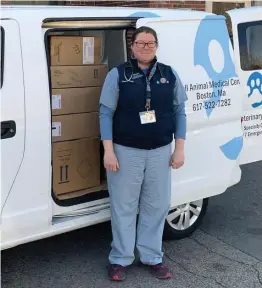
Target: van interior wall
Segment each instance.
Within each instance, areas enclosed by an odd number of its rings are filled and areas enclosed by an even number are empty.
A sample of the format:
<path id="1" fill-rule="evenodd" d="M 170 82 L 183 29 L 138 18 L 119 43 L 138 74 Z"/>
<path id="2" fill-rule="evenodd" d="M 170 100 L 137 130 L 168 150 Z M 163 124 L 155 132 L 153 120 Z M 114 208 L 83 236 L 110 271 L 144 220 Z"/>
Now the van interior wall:
<path id="1" fill-rule="evenodd" d="M 126 30 L 123 29 L 119 30 L 98 30 L 58 31 L 49 33 L 49 47 L 51 63 L 50 62 L 52 94 L 52 133 L 53 181 L 53 193 L 58 200 L 62 200 L 83 197 L 87 200 L 90 194 L 89 201 L 93 201 L 95 193 L 107 190 L 105 170 L 103 166 L 103 157 L 104 151 L 102 143 L 100 140 L 100 130 L 96 136 L 94 133 L 99 127 L 98 110 L 99 112 L 99 97 L 101 92 L 103 81 L 108 71 L 127 60 Z M 101 40 L 100 60 L 93 64 L 74 65 L 67 65 L 67 57 L 70 57 L 70 48 L 66 47 L 62 47 L 58 37 L 66 37 L 72 37 L 74 42 L 76 38 L 97 37 Z M 90 80 L 94 73 L 87 72 L 85 78 L 91 78 L 86 85 L 71 85 L 69 77 L 77 78 L 75 67 L 87 69 L 94 67 L 103 67 L 94 70 L 98 71 L 96 77 L 101 78 L 100 82 Z M 83 93 L 86 93 L 85 103 L 88 107 L 80 113 L 72 110 L 70 113 L 57 110 L 57 105 L 63 108 L 63 103 L 69 102 L 72 109 L 79 106 L 77 102 L 83 101 Z M 63 53 L 62 49 L 68 49 L 69 53 L 65 58 L 66 65 L 52 62 L 52 58 L 61 57 L 59 60 L 63 59 Z M 69 73 L 68 80 L 60 86 L 59 78 Z M 75 53 L 83 53 L 81 45 L 75 45 Z M 83 184 L 84 189 L 79 189 L 80 185 L 74 185 L 74 183 L 79 178 Z M 57 41 L 57 47 L 53 47 L 52 41 L 52 37 L 56 37 Z M 63 137 L 63 133 L 70 133 L 70 138 Z M 97 177 L 99 172 L 99 181 L 92 180 L 91 177 Z M 106 66 L 106 72 L 101 70 Z M 72 43 L 67 46 L 74 46 Z M 106 197 L 102 195 L 100 199 Z M 94 93 L 97 94 L 94 99 Z M 74 155 L 78 149 L 77 155 Z M 72 132 L 65 132 L 69 130 Z M 65 189 L 63 187 L 70 187 Z"/>
<path id="2" fill-rule="evenodd" d="M 106 42 L 105 44 L 107 57 L 107 61 L 109 69 L 111 69 L 122 63 L 124 63 L 127 59 L 127 49 L 126 38 L 126 34 L 125 30 L 109 30 L 105 32 L 106 38 Z"/>
<path id="3" fill-rule="evenodd" d="M 84 37 L 89 36 L 100 36 L 102 40 L 102 57 L 101 62 L 108 65 L 108 69 L 110 70 L 114 67 L 125 61 L 126 61 L 127 56 L 126 39 L 125 33 L 126 34 L 125 30 L 105 30 L 101 31 L 82 31 L 79 35 Z"/>

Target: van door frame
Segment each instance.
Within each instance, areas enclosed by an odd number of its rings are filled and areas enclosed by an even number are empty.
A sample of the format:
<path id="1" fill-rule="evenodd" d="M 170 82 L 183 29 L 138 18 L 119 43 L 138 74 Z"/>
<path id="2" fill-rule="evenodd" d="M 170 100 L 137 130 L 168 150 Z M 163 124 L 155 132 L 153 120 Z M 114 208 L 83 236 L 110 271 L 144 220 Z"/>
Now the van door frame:
<path id="1" fill-rule="evenodd" d="M 0 89 L 2 88 L 4 79 L 4 64 L 5 60 L 4 58 L 5 50 L 5 31 L 2 25 L 0 25 L 1 33 L 1 73 L 0 78 L 1 76 L 0 83 Z"/>
<path id="2" fill-rule="evenodd" d="M 47 29 L 44 34 L 44 43 L 46 51 L 47 67 L 49 83 L 50 109 L 52 109 L 52 94 L 51 75 L 51 71 L 50 67 L 51 65 L 50 52 L 49 54 L 50 49 L 48 37 L 50 32 L 65 32 L 86 31 L 91 30 L 95 31 L 104 30 L 122 30 L 135 27 L 137 20 L 144 17 L 105 17 L 101 18 L 97 17 L 79 18 L 71 17 L 69 18 L 47 18 L 43 20 L 42 29 Z M 52 167 L 51 182 L 51 195 L 53 200 L 58 206 L 65 207 L 88 203 L 98 200 L 105 199 L 109 199 L 109 194 L 107 190 L 103 190 L 88 194 L 75 198 L 61 200 L 57 199 L 55 194 L 53 190 L 53 169 Z M 87 22 L 91 23 L 92 21 L 97 22 L 121 21 L 126 22 L 130 22 L 130 25 L 112 26 L 109 27 L 105 26 L 97 27 L 93 26 L 89 27 L 85 27 L 84 25 L 77 25 L 77 23 L 82 22 Z M 70 22 L 74 22 L 76 27 L 70 27 Z M 51 149 L 51 159 L 53 159 L 53 149 Z M 52 112 L 51 115 L 50 123 L 52 123 Z M 52 131 L 49 132 L 52 133 Z M 51 137 L 52 140 L 52 134 Z"/>

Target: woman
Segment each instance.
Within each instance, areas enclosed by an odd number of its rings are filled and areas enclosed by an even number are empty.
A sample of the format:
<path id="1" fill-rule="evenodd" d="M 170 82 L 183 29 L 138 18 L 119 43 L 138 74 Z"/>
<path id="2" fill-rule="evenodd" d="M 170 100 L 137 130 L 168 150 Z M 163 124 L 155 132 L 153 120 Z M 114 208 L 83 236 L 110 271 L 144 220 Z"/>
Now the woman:
<path id="1" fill-rule="evenodd" d="M 178 169 L 184 164 L 184 143 L 186 132 L 186 119 L 184 102 L 188 99 L 177 74 L 170 66 L 157 62 L 156 53 L 158 46 L 158 39 L 155 31 L 148 27 L 141 27 L 134 32 L 131 45 L 133 56 L 129 62 L 120 65 L 109 72 L 103 86 L 100 102 L 100 119 L 101 137 L 104 147 L 104 165 L 107 171 L 107 176 L 111 207 L 111 220 L 113 240 L 109 260 L 108 275 L 111 280 L 124 280 L 126 276 L 126 267 L 133 264 L 135 244 L 139 254 L 141 263 L 147 265 L 157 278 L 170 278 L 171 274 L 167 266 L 163 265 L 162 238 L 165 219 L 170 208 L 171 188 L 170 172 L 171 168 Z M 171 145 L 175 137 L 175 149 L 172 154 Z M 138 221 L 136 230 L 136 219 L 139 206 L 139 212 Z"/>

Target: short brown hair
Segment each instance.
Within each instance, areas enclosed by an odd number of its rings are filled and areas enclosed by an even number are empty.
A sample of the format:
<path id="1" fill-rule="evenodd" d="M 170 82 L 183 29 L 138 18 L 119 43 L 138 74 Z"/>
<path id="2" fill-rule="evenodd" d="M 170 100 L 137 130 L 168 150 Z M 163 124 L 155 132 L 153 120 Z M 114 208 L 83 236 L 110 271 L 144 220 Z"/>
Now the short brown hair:
<path id="1" fill-rule="evenodd" d="M 139 28 L 135 30 L 135 31 L 132 35 L 131 42 L 133 45 L 136 40 L 137 36 L 141 33 L 148 33 L 153 35 L 155 39 L 157 45 L 158 43 L 158 39 L 157 34 L 155 30 L 151 28 L 146 26 L 143 26 Z"/>

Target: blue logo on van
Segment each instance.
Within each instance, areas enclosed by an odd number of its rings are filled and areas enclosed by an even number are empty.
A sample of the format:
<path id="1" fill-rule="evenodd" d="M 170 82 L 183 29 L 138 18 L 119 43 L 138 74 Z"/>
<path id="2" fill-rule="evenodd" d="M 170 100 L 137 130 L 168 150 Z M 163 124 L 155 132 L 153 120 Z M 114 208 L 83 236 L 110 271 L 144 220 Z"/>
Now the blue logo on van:
<path id="1" fill-rule="evenodd" d="M 260 93 L 262 97 L 262 74 L 258 72 L 253 72 L 249 77 L 248 82 L 247 80 L 247 85 L 250 89 L 250 91 L 248 95 L 248 97 L 250 97 L 252 96 L 254 91 L 257 90 L 260 92 Z M 262 106 L 262 98 L 260 102 L 254 102 L 252 105 L 253 108 L 256 108 Z"/>
<path id="2" fill-rule="evenodd" d="M 131 17 L 135 17 L 150 18 L 158 17 L 160 16 L 156 14 L 151 12 L 143 11 L 138 11 L 140 12 L 136 12 L 128 16 Z"/>
<path id="3" fill-rule="evenodd" d="M 241 135 L 240 137 L 236 137 L 219 147 L 225 156 L 227 158 L 231 160 L 236 160 L 241 152 L 243 145 L 243 138 Z"/>
<path id="4" fill-rule="evenodd" d="M 216 82 L 221 81 L 225 81 L 231 78 L 237 76 L 234 64 L 231 58 L 229 47 L 229 40 L 227 28 L 226 24 L 224 20 L 224 16 L 217 16 L 211 15 L 204 18 L 199 25 L 195 40 L 194 49 L 194 65 L 199 65 L 203 67 L 208 75 L 210 79 Z M 212 65 L 211 61 L 209 57 L 209 45 L 212 40 L 216 40 L 220 45 L 223 51 L 224 55 L 224 69 L 220 72 L 215 71 Z M 205 102 L 215 101 L 216 104 L 219 101 L 221 97 L 218 93 L 219 87 L 214 87 L 213 91 L 217 97 L 210 100 L 206 100 Z M 213 110 L 214 105 L 206 105 L 209 107 L 206 111 L 208 117 L 210 116 Z"/>
<path id="5" fill-rule="evenodd" d="M 211 80 L 216 82 L 221 81 L 225 81 L 233 77 L 237 77 L 235 67 L 230 54 L 229 45 L 229 38 L 224 16 L 219 16 L 211 15 L 204 18 L 201 22 L 198 29 L 196 36 L 194 48 L 194 65 L 199 65 L 203 67 Z M 230 160 L 236 160 L 241 152 L 243 145 L 243 136 L 239 136 L 232 139 L 220 146 L 220 149 L 226 158 Z M 218 72 L 213 68 L 212 63 L 209 57 L 209 45 L 212 40 L 216 40 L 220 45 L 223 51 L 224 55 L 224 66 L 221 72 Z M 218 102 L 221 97 L 217 90 L 221 89 L 221 88 L 213 86 L 213 91 L 217 96 L 216 98 L 212 98 L 212 100 L 206 100 L 205 102 L 213 101 Z M 206 109 L 206 113 L 209 118 L 212 112 L 215 108 L 211 105 L 206 105 L 211 108 Z M 205 21 L 207 20 L 214 20 L 212 21 Z"/>

